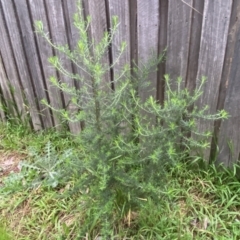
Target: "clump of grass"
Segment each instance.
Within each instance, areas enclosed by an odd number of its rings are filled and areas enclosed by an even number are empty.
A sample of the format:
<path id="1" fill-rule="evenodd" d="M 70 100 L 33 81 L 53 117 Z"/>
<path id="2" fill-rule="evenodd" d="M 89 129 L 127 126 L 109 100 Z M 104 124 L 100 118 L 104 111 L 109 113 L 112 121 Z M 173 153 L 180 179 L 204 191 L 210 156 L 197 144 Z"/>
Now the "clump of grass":
<path id="1" fill-rule="evenodd" d="M 58 131 L 54 128 L 49 129 L 35 132 L 25 125 L 12 123 L 13 122 L 6 122 L 4 123 L 0 122 L 0 150 L 9 151 L 17 151 L 26 153 L 29 148 L 34 148 L 40 152 L 45 148 L 46 144 L 50 141 L 53 146 L 60 150 L 71 148 L 73 145 L 77 146 L 78 144 L 74 139 L 71 134 L 67 131 Z"/>
<path id="2" fill-rule="evenodd" d="M 190 239 L 206 240 L 215 239 L 225 239 L 238 240 L 240 235 L 240 184 L 234 172 L 223 168 L 220 172 L 213 164 L 205 169 L 198 169 L 190 164 L 184 163 L 179 163 L 168 173 L 168 183 L 162 190 L 162 197 L 157 202 L 153 202 L 150 198 L 140 199 L 141 204 L 140 208 L 136 211 L 130 209 L 124 218 L 120 218 L 116 216 L 110 227 L 115 234 L 111 239 L 142 239 L 146 240 L 159 239 Z M 8 220 L 8 225 L 12 229 L 16 239 L 22 240 L 39 239 L 46 239 L 53 240 L 58 239 L 71 240 L 80 239 L 78 235 L 86 218 L 87 213 L 83 207 L 85 203 L 81 192 L 76 193 L 66 198 L 66 192 L 74 186 L 74 181 L 70 181 L 65 187 L 58 189 L 45 188 L 41 186 L 35 189 L 21 191 L 12 195 L 4 196 L 0 196 L 0 222 Z M 92 237 L 86 233 L 85 239 L 96 239 L 100 234 L 100 221 L 92 222 L 91 229 Z"/>
<path id="3" fill-rule="evenodd" d="M 191 166 L 184 166 L 184 164 L 180 164 L 173 169 L 172 173 L 169 177 L 170 184 L 166 187 L 164 196 L 157 205 L 150 201 L 140 210 L 140 215 L 137 222 L 139 229 L 135 239 L 224 239 L 238 239 L 240 235 L 240 224 L 239 217 L 240 203 L 239 190 L 240 184 L 234 173 L 226 169 L 222 169 L 222 171 L 217 170 L 215 166 L 211 165 L 205 170 L 201 170 L 191 169 Z"/>
<path id="4" fill-rule="evenodd" d="M 12 240 L 12 239 L 10 235 L 6 229 L 2 226 L 0 224 L 0 240 Z"/>

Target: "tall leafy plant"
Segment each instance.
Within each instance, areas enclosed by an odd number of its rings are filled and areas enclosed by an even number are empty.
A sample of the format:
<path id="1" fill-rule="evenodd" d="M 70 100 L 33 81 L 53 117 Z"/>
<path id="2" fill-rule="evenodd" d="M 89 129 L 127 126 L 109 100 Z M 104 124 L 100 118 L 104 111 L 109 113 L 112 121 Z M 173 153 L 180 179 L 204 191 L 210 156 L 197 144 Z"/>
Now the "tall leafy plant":
<path id="1" fill-rule="evenodd" d="M 52 42 L 48 34 L 44 32 L 42 22 L 36 22 L 36 31 L 43 36 L 50 45 L 58 51 L 65 54 L 82 74 L 73 74 L 65 69 L 60 59 L 56 56 L 50 57 L 49 61 L 57 70 L 80 83 L 80 89 L 73 88 L 53 77 L 49 80 L 58 88 L 71 96 L 71 104 L 78 110 L 74 112 L 64 109 L 55 109 L 48 103 L 44 101 L 46 105 L 58 112 L 69 122 L 85 122 L 85 127 L 78 137 L 82 150 L 79 156 L 79 161 L 75 161 L 74 169 L 77 179 L 76 188 L 86 192 L 86 219 L 83 231 L 92 232 L 94 224 L 98 224 L 102 230 L 102 235 L 111 236 L 111 226 L 116 216 L 124 217 L 131 209 L 138 208 L 142 199 L 150 197 L 156 200 L 160 196 L 161 188 L 165 183 L 166 170 L 177 162 L 194 155 L 197 150 L 207 148 L 209 143 L 205 141 L 211 133 L 202 133 L 197 131 L 196 123 L 199 118 L 213 120 L 227 117 L 225 110 L 213 115 L 206 115 L 207 106 L 202 109 L 192 107 L 201 94 L 205 79 L 204 77 L 198 87 L 191 95 L 187 89 L 181 89 L 181 78 L 176 79 L 177 88 L 173 91 L 169 75 L 165 75 L 166 91 L 166 96 L 164 104 L 160 105 L 153 96 L 143 101 L 139 96 L 139 90 L 148 89 L 149 73 L 156 71 L 159 63 L 164 59 L 164 55 L 157 57 L 152 57 L 147 64 L 137 65 L 132 69 L 126 64 L 121 71 L 111 82 L 106 82 L 106 77 L 118 61 L 127 46 L 123 42 L 119 47 L 119 55 L 111 66 L 104 61 L 118 27 L 118 17 L 113 17 L 111 30 L 105 33 L 99 42 L 89 38 L 88 29 L 91 21 L 90 17 L 84 19 L 80 2 L 78 2 L 78 12 L 74 16 L 74 24 L 79 33 L 79 39 L 73 51 L 67 46 L 56 45 Z M 195 140 L 194 135 L 198 135 L 198 141 Z"/>

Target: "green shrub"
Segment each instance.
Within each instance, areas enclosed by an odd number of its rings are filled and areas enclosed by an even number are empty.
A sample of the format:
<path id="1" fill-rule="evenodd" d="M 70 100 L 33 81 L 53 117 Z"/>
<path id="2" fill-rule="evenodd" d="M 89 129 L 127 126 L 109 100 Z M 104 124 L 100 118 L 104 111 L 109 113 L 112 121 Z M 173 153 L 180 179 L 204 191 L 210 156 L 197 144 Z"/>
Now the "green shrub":
<path id="1" fill-rule="evenodd" d="M 84 122 L 85 128 L 77 137 L 82 150 L 74 164 L 73 172 L 76 180 L 74 190 L 81 190 L 85 201 L 82 207 L 86 209 L 86 219 L 78 237 L 83 237 L 86 232 L 94 235 L 93 231 L 97 225 L 102 236 L 107 236 L 113 238 L 114 231 L 112 227 L 114 222 L 124 218 L 130 210 L 138 209 L 143 198 L 151 198 L 155 202 L 161 194 L 161 187 L 166 184 L 166 173 L 175 163 L 198 155 L 198 151 L 209 146 L 208 137 L 212 134 L 208 132 L 202 133 L 197 131 L 196 122 L 201 118 L 212 120 L 226 117 L 226 112 L 222 111 L 214 115 L 206 115 L 207 106 L 202 109 L 192 107 L 201 94 L 205 78 L 202 79 L 198 87 L 191 96 L 187 89 L 181 89 L 181 77 L 176 80 L 177 89 L 173 90 L 169 76 L 165 75 L 166 91 L 165 101 L 162 107 L 152 95 L 146 100 L 140 99 L 139 92 L 149 90 L 149 73 L 157 70 L 157 66 L 164 58 L 164 54 L 159 57 L 152 57 L 146 65 L 140 64 L 132 69 L 128 66 L 124 67 L 120 73 L 112 79 L 111 83 L 106 82 L 106 76 L 115 65 L 110 66 L 103 61 L 110 46 L 118 25 L 117 17 L 113 17 L 111 32 L 106 32 L 100 42 L 96 42 L 88 38 L 88 27 L 90 23 L 90 17 L 85 21 L 82 14 L 81 4 L 78 4 L 78 13 L 74 15 L 74 23 L 79 32 L 80 37 L 74 50 L 70 50 L 68 46 L 54 45 L 44 31 L 41 21 L 36 22 L 36 29 L 54 48 L 67 56 L 85 75 L 80 75 L 67 72 L 60 59 L 55 55 L 48 60 L 57 70 L 80 82 L 81 89 L 72 88 L 51 76 L 51 82 L 58 88 L 71 96 L 71 105 L 77 111 L 70 111 L 66 109 L 55 109 L 48 103 L 44 101 L 46 105 L 58 112 L 69 122 Z M 127 44 L 123 43 L 119 48 L 119 55 L 116 61 L 120 58 Z"/>

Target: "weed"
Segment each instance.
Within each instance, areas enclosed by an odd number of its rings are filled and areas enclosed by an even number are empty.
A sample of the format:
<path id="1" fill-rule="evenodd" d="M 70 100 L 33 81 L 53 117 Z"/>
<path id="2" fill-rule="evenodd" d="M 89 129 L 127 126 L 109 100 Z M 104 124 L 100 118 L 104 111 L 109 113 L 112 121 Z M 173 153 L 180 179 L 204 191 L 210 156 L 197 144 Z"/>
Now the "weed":
<path id="1" fill-rule="evenodd" d="M 55 50 L 65 54 L 79 70 L 83 71 L 86 75 L 73 74 L 68 72 L 59 58 L 55 56 L 49 58 L 49 62 L 60 72 L 80 83 L 81 89 L 73 88 L 51 76 L 51 83 L 72 98 L 70 103 L 76 111 L 65 109 L 55 109 L 44 100 L 46 106 L 59 113 L 69 122 L 85 122 L 85 128 L 77 137 L 83 150 L 79 155 L 79 160 L 75 166 L 75 185 L 71 192 L 82 191 L 85 204 L 81 206 L 86 218 L 79 234 L 79 238 L 83 238 L 88 233 L 90 237 L 95 235 L 95 230 L 99 228 L 100 235 L 105 238 L 113 238 L 115 234 L 111 226 L 131 212 L 137 211 L 141 206 L 141 199 L 149 198 L 155 203 L 159 201 L 161 190 L 166 183 L 167 172 L 177 163 L 190 158 L 198 158 L 199 152 L 209 146 L 209 132 L 198 132 L 196 125 L 197 119 L 205 119 L 210 121 L 226 118 L 227 114 L 223 110 L 216 114 L 206 115 L 207 106 L 200 109 L 196 107 L 191 108 L 202 93 L 202 87 L 206 79 L 202 78 L 198 87 L 191 96 L 187 89 L 181 89 L 182 78 L 177 78 L 175 91 L 171 85 L 170 77 L 165 74 L 166 97 L 164 105 L 160 106 L 153 96 L 143 100 L 138 92 L 147 91 L 149 84 L 149 73 L 157 70 L 158 65 L 164 58 L 164 54 L 160 56 L 153 56 L 146 64 L 136 66 L 132 69 L 125 65 L 119 75 L 114 77 L 111 83 L 106 81 L 106 77 L 116 63 L 109 67 L 103 60 L 108 50 L 119 23 L 116 15 L 112 19 L 112 29 L 104 34 L 103 38 L 98 42 L 89 38 L 88 29 L 91 21 L 90 17 L 84 18 L 79 0 L 78 11 L 74 16 L 74 24 L 79 32 L 79 39 L 74 49 L 70 50 L 68 46 L 62 46 L 52 43 L 47 33 L 44 32 L 42 22 L 36 21 L 36 32 L 42 35 Z M 119 47 L 119 60 L 126 46 L 123 42 Z"/>
<path id="2" fill-rule="evenodd" d="M 18 239 L 170 239 L 236 239 L 239 234 L 239 184 L 233 172 L 224 169 L 220 172 L 213 166 L 202 168 L 190 168 L 201 164 L 199 153 L 209 145 L 208 139 L 211 133 L 197 131 L 196 122 L 200 119 L 213 120 L 227 118 L 225 110 L 212 115 L 206 115 L 207 106 L 200 109 L 193 106 L 202 93 L 202 87 L 206 79 L 202 78 L 198 87 L 191 95 L 187 89 L 181 89 L 182 79 L 178 77 L 175 90 L 169 76 L 165 75 L 166 97 L 163 107 L 151 96 L 145 100 L 141 98 L 139 92 L 147 90 L 149 85 L 149 73 L 156 71 L 159 63 L 164 59 L 164 55 L 152 57 L 147 64 L 133 67 L 125 66 L 117 77 L 115 76 L 111 83 L 105 80 L 111 69 L 116 63 L 109 67 L 103 60 L 108 50 L 118 25 L 117 17 L 113 17 L 111 32 L 106 32 L 99 42 L 89 39 L 88 30 L 90 16 L 84 20 L 80 3 L 78 7 L 79 12 L 74 16 L 74 23 L 80 34 L 80 38 L 74 50 L 70 50 L 68 46 L 62 46 L 52 43 L 48 35 L 44 32 L 42 22 L 36 22 L 36 29 L 55 50 L 65 54 L 77 68 L 84 72 L 84 76 L 67 72 L 60 59 L 55 55 L 48 60 L 57 70 L 80 83 L 82 89 L 72 88 L 55 78 L 50 79 L 53 84 L 71 97 L 70 105 L 77 111 L 66 109 L 55 109 L 46 101 L 42 101 L 51 109 L 61 114 L 62 118 L 69 122 L 84 122 L 85 128 L 78 136 L 64 138 L 58 133 L 51 132 L 45 135 L 40 132 L 33 151 L 25 150 L 33 158 L 22 165 L 21 172 L 4 179 L 0 197 L 0 205 L 1 217 L 8 215 L 18 226 L 14 233 Z M 34 136 L 19 127 L 17 141 L 12 139 L 11 126 L 4 134 L 9 134 L 10 141 L 2 146 L 23 147 L 19 142 L 22 137 L 28 147 Z M 123 42 L 119 47 L 119 60 L 126 46 Z M 185 160 L 193 160 L 191 165 Z M 26 139 L 24 135 L 31 136 Z"/>

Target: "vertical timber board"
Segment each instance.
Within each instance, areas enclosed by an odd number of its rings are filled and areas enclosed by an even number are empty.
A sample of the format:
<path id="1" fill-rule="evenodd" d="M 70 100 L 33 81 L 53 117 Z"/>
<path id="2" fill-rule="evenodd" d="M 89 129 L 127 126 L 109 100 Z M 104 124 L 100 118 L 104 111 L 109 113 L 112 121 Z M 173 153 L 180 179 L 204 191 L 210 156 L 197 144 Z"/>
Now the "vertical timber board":
<path id="1" fill-rule="evenodd" d="M 159 39 L 158 52 L 159 54 L 163 54 L 163 51 L 166 50 L 167 46 L 167 41 L 168 21 L 168 0 L 160 0 L 159 13 L 160 14 L 159 19 L 160 23 L 159 28 Z M 164 101 L 164 76 L 166 72 L 166 62 L 165 61 L 161 63 L 160 62 L 158 69 L 157 89 L 157 99 L 161 105 Z"/>
<path id="2" fill-rule="evenodd" d="M 39 108 L 43 122 L 43 126 L 46 128 L 52 127 L 52 122 L 51 118 L 50 109 L 46 108 L 41 102 L 42 99 L 46 99 L 46 93 L 44 90 L 44 81 L 42 73 L 37 49 L 35 44 L 34 31 L 32 26 L 31 19 L 26 0 L 15 0 L 15 3 L 17 12 L 23 40 L 23 47 L 26 54 L 26 58 L 28 66 L 31 79 L 31 83 L 35 91 L 37 104 Z"/>
<path id="3" fill-rule="evenodd" d="M 93 41 L 93 55 L 94 53 L 94 45 L 99 43 L 100 41 L 103 37 L 105 32 L 108 30 L 106 12 L 106 4 L 105 0 L 97 0 L 99 1 L 91 0 L 83 0 L 84 2 L 85 9 L 85 14 L 90 16 L 91 17 L 90 32 L 90 37 Z M 111 80 L 110 77 L 110 72 L 107 72 L 105 76 L 104 77 L 104 81 L 102 84 L 107 86 L 103 86 L 103 89 L 109 89 Z M 107 52 L 105 56 L 104 56 L 102 61 L 103 65 L 105 65 L 110 66 L 109 55 Z"/>
<path id="4" fill-rule="evenodd" d="M 91 18 L 91 24 L 90 29 L 91 27 L 91 36 L 93 39 L 95 44 L 97 44 L 102 38 L 104 34 L 107 30 L 106 8 L 105 1 L 106 0 L 100 0 L 96 1 L 92 0 L 85 1 L 87 0 L 83 0 L 84 2 L 84 6 L 86 6 L 85 10 L 86 15 L 89 15 Z"/>
<path id="5" fill-rule="evenodd" d="M 233 0 L 232 10 L 231 17 L 228 34 L 227 44 L 225 56 L 223 69 L 219 94 L 218 101 L 218 109 L 222 109 L 223 108 L 229 83 L 230 76 L 233 58 L 234 53 L 236 45 L 238 30 L 240 26 L 240 2 L 237 0 Z"/>
<path id="6" fill-rule="evenodd" d="M 66 28 L 64 18 L 64 14 L 63 10 L 62 5 L 63 4 L 58 1 L 54 0 L 47 0 L 46 3 L 51 34 L 52 39 L 53 43 L 60 45 L 64 45 L 69 44 L 68 41 Z M 66 70 L 71 73 L 73 72 L 71 61 L 67 58 L 65 54 L 56 51 L 56 55 L 57 55 L 61 61 L 65 69 Z M 70 88 L 71 88 L 75 87 L 74 82 L 74 80 L 65 75 L 61 73 L 59 73 L 60 81 L 67 84 Z M 71 95 L 67 94 L 68 93 L 63 93 L 64 99 L 64 105 L 69 108 L 68 109 L 71 113 Z M 70 122 L 69 125 L 70 131 L 74 134 L 78 133 L 80 130 L 80 124 L 78 123 L 74 123 Z"/>
<path id="7" fill-rule="evenodd" d="M 126 64 L 130 65 L 130 32 L 129 5 L 129 1 L 127 0 L 109 0 L 109 8 L 110 18 L 111 20 L 113 16 L 118 16 L 119 24 L 118 29 L 113 39 L 112 46 L 112 61 L 114 65 L 113 74 L 113 78 L 116 82 L 116 80 L 121 73 L 123 69 L 123 68 Z M 119 59 L 119 54 L 122 42 L 126 42 L 126 48 L 120 58 Z M 117 81 L 116 84 L 115 89 L 117 86 Z"/>
<path id="8" fill-rule="evenodd" d="M 77 46 L 78 42 L 81 38 L 81 34 L 74 24 L 74 14 L 78 14 L 79 8 L 78 10 L 77 1 L 75 0 L 72 0 L 64 2 L 64 8 L 65 10 L 67 30 L 70 47 L 70 48 L 72 51 L 76 50 L 77 52 Z M 89 74 L 84 71 L 85 69 L 83 65 L 80 64 L 82 63 L 78 63 L 79 66 L 76 66 L 73 62 L 73 67 L 74 73 L 80 74 L 79 75 L 83 78 L 89 78 Z M 82 86 L 81 85 L 77 79 L 75 83 L 78 88 Z M 81 14 L 85 17 L 84 9 L 82 4 L 82 10 Z"/>
<path id="9" fill-rule="evenodd" d="M 31 80 L 24 50 L 22 44 L 22 40 L 20 30 L 18 26 L 18 20 L 13 5 L 14 1 L 2 0 L 1 3 L 2 3 L 3 11 L 5 16 L 7 28 L 9 29 L 9 33 L 11 44 L 13 51 L 15 59 L 17 70 L 19 72 L 24 92 L 26 96 L 28 107 L 33 125 L 34 129 L 37 130 L 42 129 L 42 125 L 41 120 L 38 109 L 35 99 L 35 95 Z"/>
<path id="10" fill-rule="evenodd" d="M 6 26 L 4 22 L 3 16 L 3 12 L 1 10 L 0 13 L 0 34 L 1 38 L 0 47 L 0 51 L 5 72 L 6 76 L 6 82 L 1 83 L 6 85 L 7 86 L 2 89 L 9 95 L 7 96 L 11 96 L 10 99 L 14 105 L 16 107 L 13 109 L 13 113 L 16 117 L 18 112 L 22 113 L 22 118 L 24 115 L 24 103 L 22 95 L 22 90 L 21 85 L 19 81 L 19 76 L 17 71 L 15 62 L 9 37 L 7 31 Z M 10 86 L 15 90 L 14 94 L 14 98 L 13 100 L 10 91 Z M 9 107 L 9 108 L 12 107 L 11 103 Z"/>
<path id="11" fill-rule="evenodd" d="M 203 22 L 201 40 L 198 67 L 197 79 L 199 79 L 203 76 L 207 76 L 207 81 L 203 88 L 203 93 L 198 101 L 197 100 L 196 106 L 200 108 L 204 107 L 206 105 L 210 106 L 207 113 L 212 114 L 216 112 L 218 97 L 219 89 L 223 67 L 225 53 L 226 49 L 229 25 L 230 21 L 231 11 L 232 5 L 232 1 L 221 0 L 215 1 L 210 0 L 206 0 L 204 5 Z M 197 124 L 198 130 L 201 134 L 207 131 L 213 132 L 214 125 L 213 122 L 208 121 L 200 119 Z M 203 156 L 204 159 L 209 160 L 210 149 L 205 149 Z M 196 83 L 198 85 L 200 81 Z M 208 140 L 211 142 L 211 139 Z"/>
<path id="12" fill-rule="evenodd" d="M 109 5 L 108 10 L 110 25 L 109 27 L 112 28 L 112 21 L 111 21 L 114 16 L 118 16 L 118 21 L 119 23 L 117 31 L 114 36 L 111 46 L 111 60 L 110 58 L 111 63 L 114 67 L 112 73 L 112 79 L 114 83 L 114 90 L 118 91 L 118 87 L 121 85 L 121 81 L 126 75 L 122 73 L 126 65 L 130 66 L 130 59 L 131 55 L 130 50 L 130 17 L 129 12 L 130 14 L 129 1 L 127 0 L 108 0 Z M 123 42 L 127 43 L 124 52 L 120 55 L 121 47 Z M 123 128 L 127 129 L 126 128 L 127 123 L 122 123 Z M 129 129 L 125 131 L 131 131 Z"/>
<path id="13" fill-rule="evenodd" d="M 5 114 L 3 108 L 4 104 L 6 104 L 7 110 L 8 111 L 13 111 L 11 112 L 14 116 L 16 113 L 16 109 L 12 109 L 14 102 L 14 101 L 11 94 L 10 89 L 8 82 L 7 76 L 5 71 L 5 67 L 3 62 L 2 60 L 1 53 L 0 56 L 0 89 L 2 96 L 0 96 L 0 100 L 4 100 L 4 102 L 1 102 L 0 105 L 0 115 L 2 116 L 2 120 L 6 119 L 5 118 Z"/>
<path id="14" fill-rule="evenodd" d="M 76 47 L 78 39 L 79 39 L 79 34 L 78 30 L 74 25 L 74 14 L 78 12 L 77 3 L 77 1 L 75 0 L 70 0 L 65 2 L 64 3 L 64 8 L 65 12 L 67 29 L 66 29 L 68 32 L 68 36 L 70 40 L 70 45 L 71 49 L 74 49 Z"/>
<path id="15" fill-rule="evenodd" d="M 65 22 L 66 20 L 66 25 L 67 37 L 68 35 L 70 49 L 73 51 L 77 47 L 77 43 L 80 37 L 78 29 L 74 26 L 74 21 L 73 17 L 76 12 L 77 14 L 78 9 L 77 8 L 77 1 L 75 0 L 69 0 L 71 1 L 66 1 L 62 3 L 65 4 L 63 8 L 64 8 L 65 15 L 66 17 Z M 84 72 L 75 65 L 73 63 L 73 69 L 74 73 L 78 73 L 81 76 L 83 76 Z M 76 80 L 75 82 L 75 86 L 78 87 L 80 87 L 80 83 Z"/>
<path id="16" fill-rule="evenodd" d="M 63 1 L 63 9 L 65 14 L 66 32 L 68 39 L 69 47 L 73 52 L 76 47 L 77 43 L 77 42 L 79 38 L 79 34 L 77 29 L 74 25 L 74 21 L 73 17 L 76 12 L 78 11 L 77 6 L 77 1 L 75 0 L 71 0 L 67 1 Z M 77 67 L 78 66 L 72 64 L 72 70 L 74 74 L 79 74 L 82 78 L 84 73 L 84 72 Z M 79 134 L 81 130 L 81 122 L 73 124 L 75 125 L 75 135 Z M 69 107 L 69 109 L 73 112 L 79 111 L 78 107 L 77 110 L 74 104 L 70 104 Z M 80 82 L 76 80 L 73 80 L 73 83 L 76 88 L 80 88 Z M 74 129 L 73 126 L 72 129 Z"/>
<path id="17" fill-rule="evenodd" d="M 65 15 L 68 15 L 66 21 L 68 27 L 67 28 L 70 45 L 71 49 L 73 50 L 75 49 L 77 53 L 78 51 L 78 46 L 77 48 L 78 42 L 81 38 L 81 33 L 74 25 L 73 17 L 75 13 L 80 14 L 84 17 L 84 20 L 87 15 L 89 15 L 89 9 L 87 5 L 82 0 L 81 3 L 82 12 L 78 13 L 79 9 L 77 7 L 77 2 L 74 0 L 70 0 L 72 1 L 63 2 L 66 4 L 65 11 L 68 13 Z M 87 81 L 90 77 L 89 73 L 87 71 L 89 70 L 83 65 L 85 64 L 78 63 L 78 65 L 77 65 L 73 63 L 73 69 L 74 73 L 79 75 L 81 79 L 81 81 L 77 80 L 75 80 L 75 84 L 78 89 L 80 89 L 83 87 L 86 87 L 86 85 L 84 86 L 84 82 L 82 81 Z M 87 93 L 81 93 L 82 95 L 83 104 L 87 101 L 86 99 L 88 99 Z M 81 122 L 81 128 L 84 128 L 84 122 Z M 82 109 L 78 109 L 79 112 Z M 84 97 L 83 94 L 84 94 L 86 95 Z M 80 58 L 81 60 L 81 55 Z"/>
<path id="18" fill-rule="evenodd" d="M 192 93 L 196 86 L 196 79 L 198 68 L 198 62 L 199 56 L 200 44 L 202 25 L 203 15 L 204 1 L 194 0 L 193 0 L 192 13 L 191 27 L 190 38 L 189 47 L 188 66 L 186 80 L 185 86 L 189 89 L 190 93 L 191 91 Z"/>
<path id="19" fill-rule="evenodd" d="M 191 32 L 192 16 L 192 10 L 193 0 L 185 0 L 184 2 L 181 0 L 170 0 L 168 8 L 168 26 L 167 37 L 168 41 L 167 52 L 166 71 L 170 76 L 173 81 L 173 88 L 175 88 L 175 82 L 178 76 L 183 78 L 182 87 L 184 87 L 187 75 L 188 62 L 189 52 L 189 48 Z"/>
<path id="20" fill-rule="evenodd" d="M 36 35 L 38 52 L 39 54 L 39 60 L 42 67 L 43 77 L 42 81 L 45 81 L 46 90 L 45 88 L 48 102 L 54 109 L 62 109 L 63 107 L 61 100 L 61 97 L 60 92 L 56 87 L 52 87 L 52 85 L 48 79 L 52 76 L 56 78 L 57 78 L 56 71 L 53 67 L 50 67 L 50 63 L 48 62 L 48 58 L 54 55 L 53 54 L 52 48 L 46 41 L 43 37 L 37 34 Z M 39 0 L 37 1 L 33 0 L 29 0 L 30 8 L 31 13 L 33 17 L 33 21 L 42 21 L 44 28 L 44 32 L 49 32 L 49 29 L 47 20 L 47 16 L 45 10 L 44 4 L 44 0 Z M 59 123 L 60 124 L 59 118 L 53 111 L 53 121 L 55 122 L 52 124 L 58 128 Z"/>
<path id="21" fill-rule="evenodd" d="M 129 1 L 129 11 L 130 17 L 129 15 L 130 23 L 130 51 L 131 69 L 131 75 L 134 76 L 135 74 L 133 70 L 133 69 L 137 63 L 138 62 L 137 55 L 138 51 L 137 44 L 138 46 L 137 39 L 137 0 L 131 0 L 133 1 Z"/>
<path id="22" fill-rule="evenodd" d="M 7 83 L 7 79 L 5 71 L 2 60 L 1 53 L 0 55 L 0 117 L 3 122 L 5 121 L 5 116 L 3 108 L 3 102 L 1 102 L 4 98 L 5 101 L 9 101 L 11 98 L 10 92 L 9 91 L 7 87 L 6 89 Z"/>
<path id="23" fill-rule="evenodd" d="M 240 63 L 240 58 L 239 54 L 240 48 L 240 1 L 233 1 L 232 13 L 230 27 L 228 37 L 228 41 L 227 50 L 225 58 L 224 69 L 222 77 L 222 85 L 219 101 L 224 103 L 223 107 L 230 115 L 229 119 L 221 122 L 218 138 L 219 154 L 217 159 L 217 163 L 223 163 L 226 167 L 231 167 L 240 160 L 239 158 L 240 154 L 240 136 L 239 132 L 240 126 L 240 81 L 239 82 L 240 71 L 239 67 Z M 225 102 L 220 97 L 223 98 L 225 97 L 226 94 Z M 220 102 L 220 109 L 222 104 Z"/>
<path id="24" fill-rule="evenodd" d="M 159 0 L 151 0 L 147 1 L 143 0 L 137 0 L 137 20 L 138 24 L 137 28 L 138 38 L 138 67 L 142 68 L 141 67 L 142 63 L 144 65 L 148 63 L 149 60 L 153 57 L 155 57 L 158 52 L 159 22 Z M 149 74 L 149 79 L 147 79 L 150 83 L 149 88 L 139 93 L 142 100 L 144 101 L 150 96 L 156 98 L 157 94 L 157 72 L 155 71 Z"/>

